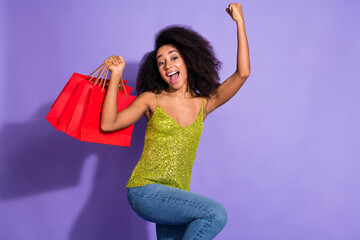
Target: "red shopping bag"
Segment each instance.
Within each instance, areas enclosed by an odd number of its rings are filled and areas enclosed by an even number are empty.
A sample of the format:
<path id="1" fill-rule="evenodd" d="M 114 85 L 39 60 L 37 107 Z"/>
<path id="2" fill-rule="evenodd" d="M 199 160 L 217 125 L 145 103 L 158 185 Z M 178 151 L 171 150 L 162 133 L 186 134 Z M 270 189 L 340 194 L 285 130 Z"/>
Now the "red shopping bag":
<path id="1" fill-rule="evenodd" d="M 83 114 L 85 114 L 87 110 L 87 106 L 89 102 L 89 98 L 93 88 L 99 89 L 101 91 L 105 93 L 101 87 L 95 85 L 86 78 L 83 79 L 78 85 L 76 89 L 75 93 L 67 105 L 61 116 L 59 117 L 56 129 L 66 132 L 67 134 L 77 138 L 81 140 L 75 132 L 78 131 L 82 120 L 84 118 Z M 126 92 L 131 92 L 132 88 L 125 85 Z M 97 101 L 101 101 L 102 105 L 103 99 L 97 99 Z M 83 74 L 78 77 L 85 77 Z M 124 100 L 127 101 L 128 99 Z"/>
<path id="2" fill-rule="evenodd" d="M 71 100 L 74 96 L 76 92 L 76 91 L 80 84 L 86 77 L 80 77 L 85 75 L 80 75 L 76 73 L 74 73 L 61 92 L 53 104 L 49 113 L 47 114 L 46 118 L 57 130 L 60 117 L 62 116 L 64 112 L 67 108 Z"/>
<path id="3" fill-rule="evenodd" d="M 85 85 L 85 82 L 91 82 L 87 80 L 91 79 L 91 77 L 77 73 L 74 73 L 69 80 L 53 104 L 49 113 L 47 114 L 46 119 L 58 130 L 62 131 L 66 131 L 66 126 L 65 128 L 66 123 L 62 122 L 62 126 L 59 127 L 59 123 L 60 119 L 69 107 L 73 110 L 75 109 L 78 98 L 80 97 L 79 95 L 75 96 L 75 94 L 80 92 Z M 124 86 L 127 92 L 130 92 L 132 88 L 125 85 Z M 68 115 L 70 112 L 70 117 L 72 112 L 68 110 Z M 69 106 L 72 102 L 75 105 Z M 123 81 L 124 85 L 127 81 Z M 69 118 L 68 122 L 71 120 Z"/>
<path id="4" fill-rule="evenodd" d="M 57 129 L 61 131 L 66 132 L 70 123 L 74 116 L 74 112 L 83 111 L 85 101 L 87 100 L 93 84 L 88 81 L 84 80 L 79 83 L 79 84 L 73 96 L 69 101 L 64 111 L 60 117 L 59 115 L 58 126 L 57 124 Z M 84 104 L 79 104 L 82 103 Z"/>
<path id="5" fill-rule="evenodd" d="M 119 131 L 109 132 L 105 132 L 100 129 L 100 118 L 103 101 L 106 93 L 101 87 L 95 86 L 92 83 L 84 81 L 84 85 L 82 92 L 79 91 L 79 97 L 75 96 L 73 102 L 72 101 L 60 120 L 59 125 L 60 131 L 62 126 L 66 127 L 66 134 L 74 137 L 82 141 L 101 143 L 124 146 L 130 146 L 131 136 L 133 125 L 130 126 Z M 136 97 L 130 95 L 126 96 L 123 92 L 119 91 L 117 95 L 117 110 L 118 112 L 129 106 Z M 125 86 L 129 93 L 132 89 L 131 87 Z"/>
<path id="6" fill-rule="evenodd" d="M 134 124 L 120 130 L 109 132 L 105 132 L 100 129 L 100 118 L 103 100 L 105 96 L 105 91 L 101 91 L 100 87 L 94 87 L 91 92 L 91 94 L 88 102 L 87 111 L 83 116 L 84 116 L 80 129 L 78 132 L 80 136 L 80 140 L 84 141 L 107 144 L 123 146 L 130 146 L 131 137 L 133 130 Z M 127 96 L 119 90 L 117 97 L 117 110 L 118 112 L 124 109 L 130 105 L 134 101 L 136 97 L 131 95 Z"/>
<path id="7" fill-rule="evenodd" d="M 105 71 L 105 66 L 102 65 L 92 73 L 97 71 L 98 75 L 96 79 L 82 74 L 74 73 L 56 100 L 46 118 L 56 129 L 63 131 L 72 136 L 82 141 L 92 142 L 124 146 L 130 146 L 131 136 L 133 128 L 133 124 L 126 128 L 111 132 L 103 132 L 100 128 L 100 120 L 101 110 L 106 91 L 106 86 L 108 82 L 106 79 L 108 71 Z M 119 111 L 129 106 L 136 97 L 127 94 L 133 89 L 123 84 L 127 81 L 123 81 L 119 86 L 117 105 Z M 105 72 L 105 78 L 99 78 Z"/>

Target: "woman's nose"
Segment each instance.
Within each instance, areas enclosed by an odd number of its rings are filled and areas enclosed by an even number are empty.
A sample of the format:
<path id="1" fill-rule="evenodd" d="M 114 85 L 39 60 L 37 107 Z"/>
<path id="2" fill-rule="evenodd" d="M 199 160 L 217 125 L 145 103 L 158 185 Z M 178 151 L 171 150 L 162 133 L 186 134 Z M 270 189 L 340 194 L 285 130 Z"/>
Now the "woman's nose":
<path id="1" fill-rule="evenodd" d="M 166 60 L 165 65 L 166 69 L 169 69 L 171 66 L 171 62 L 167 61 Z"/>

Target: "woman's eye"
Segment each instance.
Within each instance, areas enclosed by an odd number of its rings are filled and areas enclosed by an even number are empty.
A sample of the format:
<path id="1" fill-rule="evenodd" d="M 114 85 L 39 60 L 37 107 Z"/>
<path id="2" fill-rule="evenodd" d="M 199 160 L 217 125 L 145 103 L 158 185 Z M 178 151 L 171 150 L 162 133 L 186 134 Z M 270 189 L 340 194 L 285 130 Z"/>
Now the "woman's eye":
<path id="1" fill-rule="evenodd" d="M 177 57 L 173 57 L 172 60 L 175 60 L 179 57 L 175 56 Z"/>
<path id="2" fill-rule="evenodd" d="M 162 62 L 160 62 L 159 61 L 158 66 L 160 66 L 165 63 Z"/>

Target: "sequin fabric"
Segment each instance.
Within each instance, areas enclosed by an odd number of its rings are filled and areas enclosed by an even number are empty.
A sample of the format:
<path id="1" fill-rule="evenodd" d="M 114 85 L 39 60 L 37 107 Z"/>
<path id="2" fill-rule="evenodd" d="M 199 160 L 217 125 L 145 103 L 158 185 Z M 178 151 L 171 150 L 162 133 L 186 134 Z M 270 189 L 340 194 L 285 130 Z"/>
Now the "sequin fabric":
<path id="1" fill-rule="evenodd" d="M 197 117 L 193 123 L 185 127 L 181 126 L 162 109 L 157 102 L 157 106 L 151 118 L 147 123 L 147 127 L 145 133 L 145 137 L 144 148 L 140 159 L 133 171 L 126 187 L 137 187 L 153 183 L 157 183 L 189 191 L 192 169 L 196 154 L 197 149 L 203 129 L 203 103 Z"/>

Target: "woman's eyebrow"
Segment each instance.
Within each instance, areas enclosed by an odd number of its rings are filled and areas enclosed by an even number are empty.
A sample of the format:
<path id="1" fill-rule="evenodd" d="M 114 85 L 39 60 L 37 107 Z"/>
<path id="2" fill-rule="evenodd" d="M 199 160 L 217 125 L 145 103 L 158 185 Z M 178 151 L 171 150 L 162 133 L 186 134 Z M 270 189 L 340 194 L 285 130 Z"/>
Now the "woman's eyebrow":
<path id="1" fill-rule="evenodd" d="M 167 53 L 170 54 L 174 52 L 179 52 L 176 50 L 172 50 Z M 163 55 L 160 54 L 157 58 L 157 59 L 161 57 Z"/>

